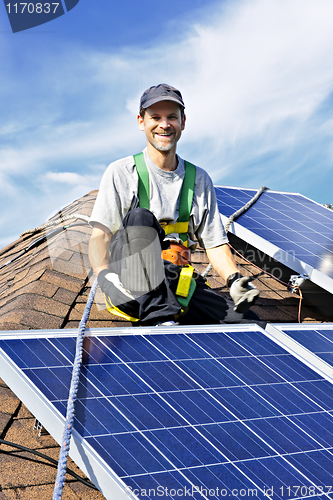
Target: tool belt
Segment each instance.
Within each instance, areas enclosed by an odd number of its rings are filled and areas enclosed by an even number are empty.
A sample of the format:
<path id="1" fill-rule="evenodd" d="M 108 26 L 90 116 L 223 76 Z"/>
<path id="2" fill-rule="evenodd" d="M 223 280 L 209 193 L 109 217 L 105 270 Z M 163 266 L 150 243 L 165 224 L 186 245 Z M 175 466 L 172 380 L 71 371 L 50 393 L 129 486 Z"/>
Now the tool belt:
<path id="1" fill-rule="evenodd" d="M 182 244 L 170 242 L 170 248 L 162 251 L 162 258 L 179 266 L 183 266 L 187 265 L 191 263 L 191 250 Z"/>

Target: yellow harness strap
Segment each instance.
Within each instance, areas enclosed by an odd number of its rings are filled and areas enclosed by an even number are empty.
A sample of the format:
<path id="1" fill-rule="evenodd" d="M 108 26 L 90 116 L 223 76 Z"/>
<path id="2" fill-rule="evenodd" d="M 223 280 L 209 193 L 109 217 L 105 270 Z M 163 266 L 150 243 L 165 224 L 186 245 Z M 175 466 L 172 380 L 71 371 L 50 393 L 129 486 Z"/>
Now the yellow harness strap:
<path id="1" fill-rule="evenodd" d="M 132 322 L 136 322 L 140 320 L 137 318 L 132 317 L 129 315 L 121 311 L 120 309 L 113 305 L 109 297 L 104 294 L 104 297 L 107 309 L 109 312 L 110 313 L 117 316 Z"/>
<path id="2" fill-rule="evenodd" d="M 162 226 L 164 230 L 166 235 L 173 233 L 181 234 L 182 233 L 187 233 L 188 229 L 188 225 L 189 223 L 188 221 L 186 222 L 176 222 L 175 224 L 171 224 L 161 225 Z M 183 241 L 183 245 L 186 246 L 188 245 L 187 241 Z"/>

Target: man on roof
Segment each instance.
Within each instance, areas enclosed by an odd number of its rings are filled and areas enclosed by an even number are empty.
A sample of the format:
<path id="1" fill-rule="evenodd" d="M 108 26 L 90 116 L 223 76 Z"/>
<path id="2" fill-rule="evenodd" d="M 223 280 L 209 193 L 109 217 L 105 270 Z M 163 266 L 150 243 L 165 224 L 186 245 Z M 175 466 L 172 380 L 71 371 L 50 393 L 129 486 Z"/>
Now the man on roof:
<path id="1" fill-rule="evenodd" d="M 177 144 L 185 127 L 185 106 L 180 91 L 169 85 L 159 84 L 146 90 L 141 97 L 139 112 L 137 118 L 139 129 L 145 133 L 147 145 L 142 153 L 121 159 L 110 164 L 103 176 L 90 220 L 93 229 L 89 245 L 89 257 L 110 312 L 122 316 L 139 325 L 207 324 L 226 323 L 247 323 L 258 319 L 249 309 L 260 293 L 247 278 L 240 274 L 228 245 L 228 240 L 220 218 L 213 183 L 206 171 L 185 161 L 176 154 Z M 227 284 L 232 300 L 226 300 L 211 290 L 203 277 L 195 273 L 189 262 L 198 242 L 205 250 L 211 265 Z"/>

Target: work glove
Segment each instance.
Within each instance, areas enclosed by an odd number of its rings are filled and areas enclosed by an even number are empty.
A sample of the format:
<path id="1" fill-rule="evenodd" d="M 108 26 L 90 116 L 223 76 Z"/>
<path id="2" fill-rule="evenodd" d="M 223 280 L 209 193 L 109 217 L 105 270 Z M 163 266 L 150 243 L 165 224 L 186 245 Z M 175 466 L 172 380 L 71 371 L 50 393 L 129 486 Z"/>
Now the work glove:
<path id="1" fill-rule="evenodd" d="M 97 279 L 98 279 L 98 283 L 100 287 L 104 294 L 111 298 L 113 298 L 120 295 L 122 302 L 126 302 L 130 300 L 134 300 L 134 298 L 130 291 L 125 288 L 120 281 L 118 275 L 109 271 L 105 269 L 99 272 Z M 117 303 L 113 305 L 118 305 Z"/>
<path id="2" fill-rule="evenodd" d="M 260 292 L 255 286 L 251 283 L 252 277 L 243 277 L 240 273 L 236 273 L 228 277 L 227 284 L 230 288 L 229 293 L 235 304 L 234 311 L 241 313 L 246 312 L 254 303 L 258 297 Z"/>
<path id="3" fill-rule="evenodd" d="M 110 312 L 112 313 L 112 308 L 120 308 L 120 311 L 133 318 L 139 318 L 139 305 L 131 293 L 121 283 L 117 274 L 113 273 L 107 269 L 99 272 L 97 279 L 100 287 L 105 296 L 107 304 L 112 307 Z"/>

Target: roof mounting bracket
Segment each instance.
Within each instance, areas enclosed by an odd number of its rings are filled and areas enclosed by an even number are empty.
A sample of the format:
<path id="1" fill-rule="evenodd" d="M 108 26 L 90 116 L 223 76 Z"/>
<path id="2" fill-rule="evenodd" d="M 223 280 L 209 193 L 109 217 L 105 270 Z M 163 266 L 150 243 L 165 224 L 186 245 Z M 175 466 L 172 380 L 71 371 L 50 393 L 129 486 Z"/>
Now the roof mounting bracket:
<path id="1" fill-rule="evenodd" d="M 288 290 L 292 293 L 300 294 L 299 293 L 299 289 L 303 284 L 306 280 L 309 280 L 309 275 L 304 273 L 305 274 L 297 275 L 291 275 L 288 284 Z"/>
<path id="2" fill-rule="evenodd" d="M 48 434 L 47 431 L 45 431 L 42 424 L 35 418 L 34 424 L 32 429 L 38 431 L 38 437 L 40 437 L 45 434 Z"/>

